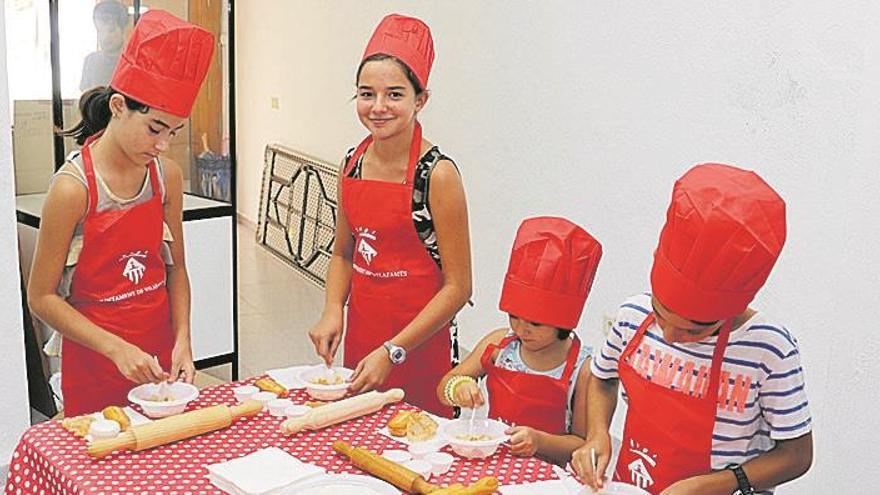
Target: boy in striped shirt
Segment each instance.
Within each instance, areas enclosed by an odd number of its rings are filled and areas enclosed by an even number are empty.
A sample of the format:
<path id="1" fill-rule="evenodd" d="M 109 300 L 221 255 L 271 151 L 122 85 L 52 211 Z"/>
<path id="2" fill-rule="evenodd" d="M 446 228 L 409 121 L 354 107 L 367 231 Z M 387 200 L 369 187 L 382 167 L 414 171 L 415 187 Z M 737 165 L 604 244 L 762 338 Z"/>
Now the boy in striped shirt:
<path id="1" fill-rule="evenodd" d="M 766 281 L 785 240 L 785 203 L 757 174 L 726 165 L 706 164 L 693 167 L 676 183 L 651 274 L 652 293 L 635 296 L 621 306 L 607 342 L 590 366 L 595 379 L 589 388 L 587 443 L 574 454 L 573 463 L 585 482 L 598 489 L 612 452 L 608 430 L 616 403 L 619 382 L 629 407 L 622 447 L 614 473 L 615 479 L 637 485 L 653 494 L 674 495 L 699 494 L 772 493 L 775 486 L 805 474 L 812 461 L 811 423 L 797 343 L 787 329 L 747 305 Z M 593 473 L 592 460 L 594 451 L 598 468 Z"/>

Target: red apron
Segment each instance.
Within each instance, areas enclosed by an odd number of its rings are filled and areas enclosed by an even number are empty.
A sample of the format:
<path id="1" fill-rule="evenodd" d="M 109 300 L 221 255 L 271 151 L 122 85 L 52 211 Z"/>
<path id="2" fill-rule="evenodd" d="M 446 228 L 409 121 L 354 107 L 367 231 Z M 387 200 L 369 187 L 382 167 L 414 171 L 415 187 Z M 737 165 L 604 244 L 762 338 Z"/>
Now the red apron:
<path id="1" fill-rule="evenodd" d="M 411 208 L 414 175 L 421 145 L 421 126 L 416 123 L 411 144 L 406 183 L 349 178 L 349 172 L 373 140 L 369 136 L 360 144 L 346 166 L 342 182 L 342 205 L 354 238 L 353 267 L 344 346 L 344 365 L 354 369 L 362 359 L 396 335 L 413 320 L 441 288 L 443 281 L 442 272 L 419 239 L 413 223 Z M 440 380 L 451 368 L 451 349 L 449 323 L 447 323 L 416 349 L 408 349 L 407 361 L 394 367 L 380 390 L 398 387 L 405 391 L 406 401 L 422 409 L 444 417 L 451 417 L 452 409 L 442 405 L 436 395 L 435 389 Z"/>
<path id="2" fill-rule="evenodd" d="M 166 268 L 161 256 L 164 213 L 157 165 L 152 161 L 148 171 L 152 188 L 152 198 L 146 202 L 126 209 L 100 212 L 95 211 L 98 200 L 97 187 L 90 149 L 96 135 L 87 141 L 81 150 L 89 197 L 89 208 L 83 223 L 83 247 L 72 279 L 69 303 L 96 325 L 139 347 L 148 354 L 157 356 L 163 369 L 170 369 L 170 355 L 174 343 L 166 282 Z M 98 411 L 109 405 L 126 405 L 128 391 L 137 384 L 124 377 L 110 359 L 66 337 L 62 345 L 62 389 L 65 413 L 67 417 Z"/>
<path id="3" fill-rule="evenodd" d="M 568 433 L 566 421 L 569 393 L 570 381 L 575 369 L 581 345 L 579 339 L 575 336 L 569 351 L 562 376 L 558 379 L 549 376 L 533 374 L 510 370 L 497 366 L 492 358 L 493 352 L 504 348 L 517 337 L 509 335 L 497 345 L 491 344 L 487 347 L 481 357 L 481 364 L 487 375 L 487 386 L 490 404 L 489 413 L 490 417 L 520 426 L 527 426 L 555 435 L 563 435 Z"/>
<path id="4" fill-rule="evenodd" d="M 718 395 L 721 367 L 731 328 L 730 320 L 723 324 L 715 347 L 706 395 L 702 397 L 693 396 L 669 389 L 647 380 L 638 374 L 629 362 L 650 325 L 656 320 L 652 312 L 646 318 L 622 354 L 619 361 L 619 376 L 628 397 L 628 409 L 621 449 L 615 471 L 615 479 L 636 485 L 654 494 L 658 494 L 676 481 L 711 472 L 712 438 L 718 404 Z"/>

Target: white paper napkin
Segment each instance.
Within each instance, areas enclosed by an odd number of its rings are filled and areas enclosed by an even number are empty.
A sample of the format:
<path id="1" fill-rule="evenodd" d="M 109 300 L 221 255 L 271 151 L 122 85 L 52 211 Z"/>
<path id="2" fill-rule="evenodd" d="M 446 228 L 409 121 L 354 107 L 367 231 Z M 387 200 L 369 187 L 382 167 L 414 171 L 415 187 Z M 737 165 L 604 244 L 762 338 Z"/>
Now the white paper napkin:
<path id="1" fill-rule="evenodd" d="M 312 476 L 323 474 L 324 470 L 314 465 L 303 463 L 283 450 L 275 447 L 261 449 L 242 457 L 221 463 L 207 466 L 209 480 L 219 488 L 233 495 L 268 495 L 280 492 L 284 488 L 294 483 Z"/>
<path id="2" fill-rule="evenodd" d="M 566 493 L 565 488 L 561 481 L 557 480 L 552 480 L 514 485 L 501 486 L 499 490 L 504 495 L 558 495 Z"/>

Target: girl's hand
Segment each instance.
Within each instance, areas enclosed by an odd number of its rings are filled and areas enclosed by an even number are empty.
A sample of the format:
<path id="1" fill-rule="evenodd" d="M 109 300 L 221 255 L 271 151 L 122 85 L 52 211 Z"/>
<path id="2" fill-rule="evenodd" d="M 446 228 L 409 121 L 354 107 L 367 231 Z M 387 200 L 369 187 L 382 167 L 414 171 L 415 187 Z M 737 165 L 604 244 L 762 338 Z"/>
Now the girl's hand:
<path id="1" fill-rule="evenodd" d="M 124 341 L 117 349 L 108 356 L 114 363 L 122 375 L 128 379 L 138 384 L 149 383 L 157 383 L 169 379 L 169 375 L 161 368 L 155 358 L 134 345 Z"/>
<path id="2" fill-rule="evenodd" d="M 510 441 L 510 450 L 511 454 L 524 457 L 530 457 L 535 455 L 540 448 L 540 441 L 541 433 L 534 429 L 529 427 L 520 427 L 519 426 L 509 428 L 504 432 L 511 436 Z"/>
<path id="3" fill-rule="evenodd" d="M 366 356 L 357 366 L 351 378 L 351 383 L 348 388 L 349 392 L 353 394 L 357 394 L 372 390 L 384 383 L 394 366 L 389 357 L 388 352 L 384 347 L 379 347 Z"/>
<path id="4" fill-rule="evenodd" d="M 483 406 L 485 401 L 479 388 L 476 383 L 475 383 L 469 381 L 458 384 L 453 391 L 453 397 L 455 405 L 464 408 L 472 409 Z"/>
<path id="5" fill-rule="evenodd" d="M 343 320 L 341 314 L 327 314 L 325 313 L 318 322 L 309 330 L 309 337 L 315 347 L 316 352 L 325 362 L 328 366 L 332 366 L 335 354 L 342 339 L 343 327 Z"/>
<path id="6" fill-rule="evenodd" d="M 195 373 L 195 369 L 192 354 L 191 344 L 189 339 L 178 339 L 173 348 L 171 358 L 172 360 L 170 378 L 172 381 L 176 381 L 182 373 L 184 381 L 189 384 L 193 383 Z"/>
<path id="7" fill-rule="evenodd" d="M 579 479 L 595 491 L 599 491 L 604 487 L 606 480 L 604 474 L 610 461 L 611 453 L 611 438 L 606 432 L 604 435 L 598 435 L 587 440 L 584 445 L 575 451 L 572 456 L 571 464 Z M 592 452 L 595 452 L 596 466 L 595 473 L 593 469 L 593 456 Z"/>

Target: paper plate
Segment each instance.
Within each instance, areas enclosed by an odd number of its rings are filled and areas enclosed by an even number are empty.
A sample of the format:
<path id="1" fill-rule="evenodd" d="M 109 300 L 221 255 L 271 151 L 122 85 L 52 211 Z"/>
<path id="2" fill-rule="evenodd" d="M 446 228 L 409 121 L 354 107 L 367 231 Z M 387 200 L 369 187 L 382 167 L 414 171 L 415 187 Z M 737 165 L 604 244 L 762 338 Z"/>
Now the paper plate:
<path id="1" fill-rule="evenodd" d="M 399 495 L 401 491 L 392 485 L 375 478 L 360 475 L 341 474 L 337 475 L 320 476 L 289 486 L 281 494 L 283 495 Z"/>

